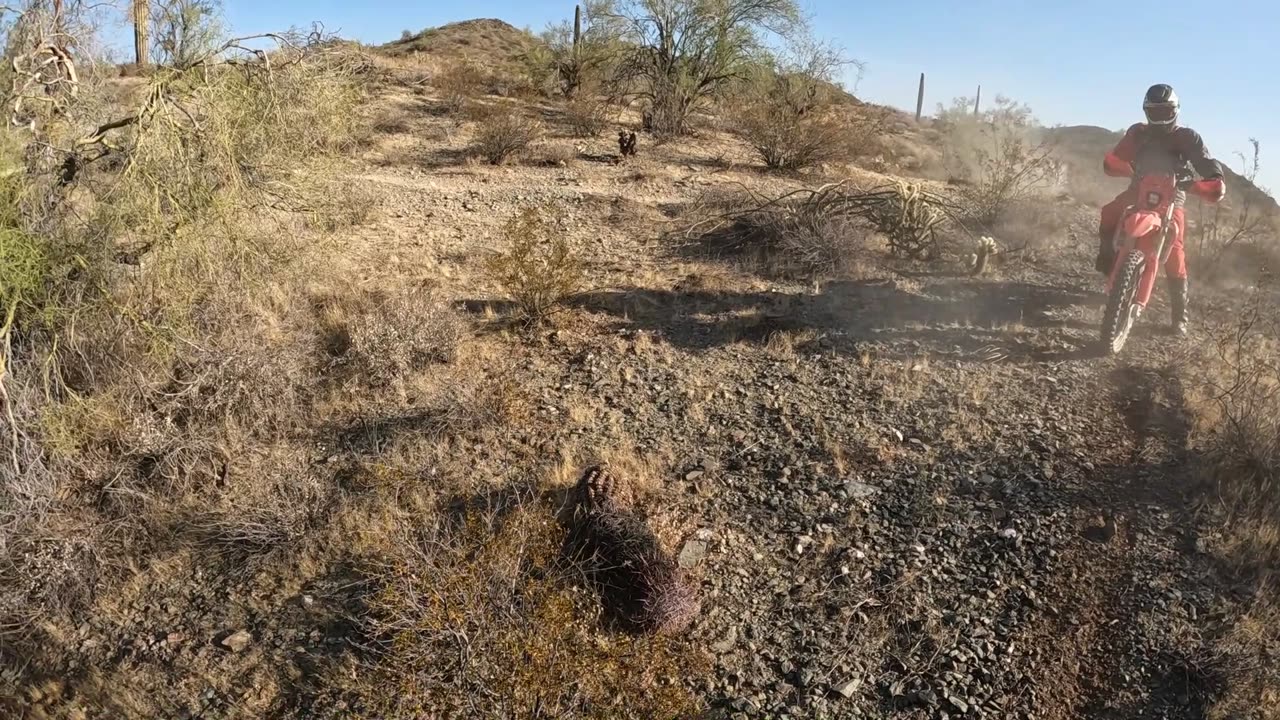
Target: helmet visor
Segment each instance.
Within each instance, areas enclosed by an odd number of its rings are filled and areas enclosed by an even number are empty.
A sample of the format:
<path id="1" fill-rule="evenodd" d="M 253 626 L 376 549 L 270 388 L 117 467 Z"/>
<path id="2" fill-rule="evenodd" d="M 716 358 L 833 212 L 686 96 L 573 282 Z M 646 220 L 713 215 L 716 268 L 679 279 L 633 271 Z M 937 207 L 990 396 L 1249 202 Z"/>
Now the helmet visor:
<path id="1" fill-rule="evenodd" d="M 1170 124 L 1176 119 L 1177 113 L 1177 107 L 1169 104 L 1144 105 L 1144 111 L 1149 122 L 1155 124 Z"/>

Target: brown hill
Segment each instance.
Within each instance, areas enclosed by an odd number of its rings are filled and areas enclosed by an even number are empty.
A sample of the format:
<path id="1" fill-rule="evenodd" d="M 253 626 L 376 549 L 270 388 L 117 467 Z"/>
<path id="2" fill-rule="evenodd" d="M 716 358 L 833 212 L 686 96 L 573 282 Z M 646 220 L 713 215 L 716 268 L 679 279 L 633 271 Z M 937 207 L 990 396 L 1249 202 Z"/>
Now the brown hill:
<path id="1" fill-rule="evenodd" d="M 393 56 L 406 56 L 418 53 L 427 54 L 443 60 L 467 59 L 484 61 L 490 64 L 507 65 L 519 62 L 521 58 L 537 40 L 528 33 L 498 19 L 475 19 L 448 24 L 426 30 L 382 46 L 383 51 Z"/>

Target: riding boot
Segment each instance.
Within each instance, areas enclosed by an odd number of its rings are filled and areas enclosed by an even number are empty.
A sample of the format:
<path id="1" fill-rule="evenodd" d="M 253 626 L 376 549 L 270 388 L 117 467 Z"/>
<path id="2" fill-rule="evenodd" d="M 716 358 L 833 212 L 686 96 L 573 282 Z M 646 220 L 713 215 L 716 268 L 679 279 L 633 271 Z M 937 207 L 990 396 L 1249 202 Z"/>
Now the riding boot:
<path id="1" fill-rule="evenodd" d="M 1103 274 L 1110 274 L 1114 261 L 1114 248 L 1112 240 L 1106 232 L 1100 232 L 1100 237 L 1098 253 L 1095 262 L 1095 267 L 1097 271 Z"/>
<path id="2" fill-rule="evenodd" d="M 1189 322 L 1188 311 L 1188 282 L 1186 278 L 1169 278 L 1172 329 L 1176 335 L 1183 336 L 1187 335 Z"/>

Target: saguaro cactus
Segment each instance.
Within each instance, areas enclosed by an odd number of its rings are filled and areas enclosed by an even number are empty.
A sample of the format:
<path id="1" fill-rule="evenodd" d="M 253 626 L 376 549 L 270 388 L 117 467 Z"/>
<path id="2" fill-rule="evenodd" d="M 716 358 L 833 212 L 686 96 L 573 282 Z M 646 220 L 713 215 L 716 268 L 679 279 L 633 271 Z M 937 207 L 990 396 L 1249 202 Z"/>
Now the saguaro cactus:
<path id="1" fill-rule="evenodd" d="M 561 73 L 561 78 L 564 95 L 571 99 L 579 88 L 582 80 L 581 33 L 581 5 L 575 5 L 572 44 L 569 56 L 562 64 Z"/>
<path id="2" fill-rule="evenodd" d="M 924 101 L 925 81 L 925 74 L 921 72 L 919 83 L 917 105 L 915 118 L 917 122 L 921 121 Z"/>
<path id="3" fill-rule="evenodd" d="M 132 0 L 132 16 L 134 29 L 135 51 L 135 61 L 138 66 L 146 66 L 149 61 L 149 0 Z"/>

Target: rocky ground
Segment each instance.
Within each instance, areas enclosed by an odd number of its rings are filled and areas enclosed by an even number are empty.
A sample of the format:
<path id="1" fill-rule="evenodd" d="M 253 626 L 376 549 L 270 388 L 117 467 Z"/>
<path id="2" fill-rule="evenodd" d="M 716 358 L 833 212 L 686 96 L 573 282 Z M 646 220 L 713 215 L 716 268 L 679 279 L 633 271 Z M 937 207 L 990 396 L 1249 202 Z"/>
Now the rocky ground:
<path id="1" fill-rule="evenodd" d="M 983 277 L 883 259 L 872 246 L 858 272 L 818 283 L 780 279 L 740 259 L 715 255 L 663 237 L 708 189 L 746 184 L 767 195 L 808 181 L 761 175 L 735 142 L 719 134 L 642 151 L 637 160 L 619 166 L 589 159 L 609 152 L 609 140 L 552 139 L 551 145 L 575 149 L 565 166 L 535 162 L 496 168 L 459 161 L 466 130 L 433 112 L 430 96 L 401 89 L 380 99 L 388 119 L 377 145 L 352 164 L 350 178 L 377 198 L 375 211 L 336 257 L 364 285 L 429 281 L 467 311 L 479 337 L 508 363 L 534 408 L 529 427 L 511 431 L 505 447 L 469 447 L 465 461 L 498 485 L 518 472 L 619 445 L 652 462 L 659 485 L 641 504 L 703 590 L 703 613 L 683 642 L 710 660 L 710 671 L 677 678 L 705 701 L 711 718 L 1203 718 L 1223 683 L 1204 657 L 1230 607 L 1249 593 L 1224 581 L 1207 551 L 1214 541 L 1188 502 L 1187 426 L 1175 366 L 1188 344 L 1160 334 L 1168 308 L 1160 301 L 1120 358 L 1098 358 L 1091 350 L 1100 302 L 1086 247 L 1010 258 Z M 369 657 L 359 624 L 366 581 L 335 546 L 361 534 L 338 515 L 306 550 L 252 561 L 184 551 L 144 568 L 68 639 L 81 653 L 26 687 L 22 707 L 33 716 L 139 717 L 158 703 L 167 717 L 310 717 L 336 711 L 316 685 L 338 658 Z M 593 285 L 544 331 L 506 335 L 492 318 L 503 309 L 479 268 L 497 226 L 522 204 L 550 200 L 587 257 Z M 337 482 L 347 461 L 371 462 L 393 442 L 384 427 L 355 442 L 317 445 L 313 472 Z M 115 697 L 111 705 L 76 705 L 76 697 Z M 1207 301 L 1197 307 L 1201 324 L 1215 317 Z"/>

